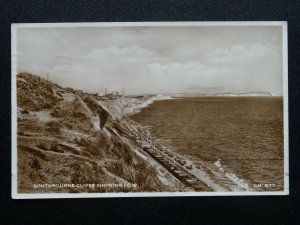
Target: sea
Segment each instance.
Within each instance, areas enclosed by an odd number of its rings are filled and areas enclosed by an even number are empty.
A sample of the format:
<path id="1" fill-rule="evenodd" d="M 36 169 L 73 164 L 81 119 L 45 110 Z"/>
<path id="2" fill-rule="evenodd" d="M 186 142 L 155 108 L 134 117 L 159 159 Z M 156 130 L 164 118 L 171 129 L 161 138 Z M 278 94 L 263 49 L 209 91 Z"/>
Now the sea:
<path id="1" fill-rule="evenodd" d="M 222 176 L 216 175 L 220 170 L 234 176 L 236 180 L 241 180 L 247 183 L 252 191 L 282 191 L 284 187 L 283 179 L 284 175 L 283 114 L 283 97 L 250 97 L 186 97 L 157 101 L 142 110 L 138 113 L 131 116 L 131 118 L 149 130 L 154 138 L 161 144 L 167 146 L 174 151 L 190 160 L 201 165 L 213 181 L 218 184 L 225 187 L 234 184 Z M 231 186 L 231 190 L 235 190 Z"/>

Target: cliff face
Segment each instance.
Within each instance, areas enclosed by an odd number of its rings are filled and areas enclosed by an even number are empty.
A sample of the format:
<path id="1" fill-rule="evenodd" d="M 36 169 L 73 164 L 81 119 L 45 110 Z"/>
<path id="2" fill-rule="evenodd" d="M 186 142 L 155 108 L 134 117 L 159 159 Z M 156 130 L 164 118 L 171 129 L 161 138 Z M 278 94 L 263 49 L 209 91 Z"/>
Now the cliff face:
<path id="1" fill-rule="evenodd" d="M 160 191 L 174 191 L 179 190 L 179 182 L 162 168 L 141 150 L 142 146 L 130 135 L 129 129 L 140 129 L 139 125 L 130 120 L 126 116 L 151 103 L 154 99 L 145 97 L 133 98 L 118 97 L 114 99 L 98 98 L 88 93 L 70 88 L 65 88 L 28 73 L 19 73 L 17 77 L 17 104 L 18 108 L 17 117 L 17 166 L 18 172 L 17 176 L 19 193 L 30 193 L 53 192 L 57 193 L 74 192 L 137 192 Z M 107 112 L 107 120 L 102 130 L 99 127 L 100 120 L 98 114 L 101 107 Z M 47 188 L 42 184 L 82 184 L 77 186 L 72 185 Z M 108 187 L 102 184 L 124 184 Z M 85 184 L 100 184 L 93 187 Z"/>

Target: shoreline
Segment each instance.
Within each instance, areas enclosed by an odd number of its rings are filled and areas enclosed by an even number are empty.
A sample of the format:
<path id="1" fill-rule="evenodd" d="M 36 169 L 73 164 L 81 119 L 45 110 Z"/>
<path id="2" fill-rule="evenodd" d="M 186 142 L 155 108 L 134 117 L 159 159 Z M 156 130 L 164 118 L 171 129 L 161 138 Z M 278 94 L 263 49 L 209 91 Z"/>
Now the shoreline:
<path id="1" fill-rule="evenodd" d="M 118 98 L 111 100 L 99 100 L 97 101 L 99 105 L 109 112 L 112 117 L 120 119 L 126 116 L 129 116 L 138 113 L 144 108 L 148 107 L 149 105 L 153 104 L 154 101 L 158 101 L 172 99 L 174 98 L 170 96 L 158 95 L 156 95 L 152 97 L 145 96 L 141 97 L 128 97 L 122 96 Z"/>
<path id="2" fill-rule="evenodd" d="M 157 192 L 169 191 L 174 192 L 237 191 L 222 186 L 209 176 L 204 166 L 175 152 L 168 144 L 160 144 L 156 137 L 151 134 L 148 128 L 132 120 L 130 116 L 141 111 L 144 107 L 149 107 L 153 102 L 178 98 L 163 95 L 127 97 L 123 96 L 107 97 L 98 97 L 92 94 L 70 88 L 59 87 L 55 84 L 28 73 L 18 75 L 18 120 L 18 168 L 16 172 L 20 176 L 17 182 L 24 183 L 18 186 L 19 191 L 37 193 L 39 189 L 32 189 L 32 184 L 45 182 L 50 183 L 56 182 L 56 168 L 59 167 L 64 173 L 60 174 L 61 178 L 75 182 L 119 182 L 120 180 L 128 182 L 136 182 L 140 186 L 132 192 L 138 192 L 152 191 Z M 99 106 L 109 113 L 105 125 L 102 130 L 99 125 L 101 117 L 98 112 Z M 102 188 L 90 189 L 86 188 L 80 192 L 103 192 Z M 48 192 L 77 191 L 65 189 L 56 189 Z M 51 160 L 51 164 L 47 164 L 47 160 Z M 239 187 L 238 191 L 246 191 Z"/>
<path id="3" fill-rule="evenodd" d="M 139 113 L 141 109 L 149 106 L 155 101 L 171 99 L 177 99 L 170 97 L 156 97 L 156 96 L 141 100 L 137 103 L 134 99 L 131 105 L 132 98 L 128 98 L 126 105 L 123 98 L 121 101 L 125 107 L 125 110 L 117 110 L 118 113 L 123 112 L 123 115 L 116 114 L 116 110 L 110 112 L 118 119 L 122 119 L 123 123 L 127 123 L 127 128 L 136 141 L 141 145 L 144 153 L 148 154 L 151 158 L 159 163 L 163 168 L 167 170 L 182 183 L 187 186 L 196 190 L 199 189 L 207 191 L 215 191 L 219 192 L 234 191 L 251 191 L 248 184 L 244 180 L 239 178 L 234 174 L 227 172 L 226 173 L 220 164 L 216 166 L 216 162 L 213 166 L 215 166 L 217 171 L 221 171 L 221 176 L 226 177 L 233 184 L 230 186 L 237 186 L 232 188 L 220 185 L 212 178 L 208 174 L 203 165 L 197 165 L 194 161 L 183 156 L 177 153 L 166 145 L 156 144 L 156 138 L 152 136 L 149 130 L 145 127 L 129 118 L 128 117 L 134 114 Z M 111 109 L 113 107 L 107 107 Z"/>

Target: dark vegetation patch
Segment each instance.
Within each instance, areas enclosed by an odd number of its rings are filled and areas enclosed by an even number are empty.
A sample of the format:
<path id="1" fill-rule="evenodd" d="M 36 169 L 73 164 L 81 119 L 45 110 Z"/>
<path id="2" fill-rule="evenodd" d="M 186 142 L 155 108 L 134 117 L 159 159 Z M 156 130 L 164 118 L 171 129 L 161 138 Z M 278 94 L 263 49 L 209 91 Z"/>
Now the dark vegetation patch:
<path id="1" fill-rule="evenodd" d="M 50 151 L 60 153 L 69 153 L 77 155 L 80 155 L 79 151 L 75 148 L 71 146 L 67 145 L 63 143 L 59 143 L 57 140 L 53 140 L 53 141 L 44 142 L 40 142 L 35 146 L 44 151 Z"/>
<path id="2" fill-rule="evenodd" d="M 43 160 L 48 160 L 48 158 L 46 154 L 47 153 L 44 153 L 40 151 L 35 148 L 26 146 L 18 146 L 18 149 L 21 151 L 26 152 L 31 155 L 39 158 Z"/>
<path id="3" fill-rule="evenodd" d="M 25 109 L 26 110 L 21 110 L 22 115 L 23 114 L 25 114 L 29 115 L 29 111 Z"/>
<path id="4" fill-rule="evenodd" d="M 87 138 L 82 137 L 80 138 L 76 138 L 74 139 L 75 143 L 83 149 L 82 154 L 82 155 L 90 157 L 92 157 L 95 159 L 102 159 L 104 155 L 104 151 L 107 147 L 106 143 L 103 143 L 101 139 Z"/>
<path id="5" fill-rule="evenodd" d="M 63 192 L 108 192 L 151 191 L 167 190 L 158 179 L 155 169 L 147 162 L 138 156 L 118 135 L 114 133 L 115 131 L 122 136 L 128 138 L 125 132 L 118 126 L 118 122 L 112 120 L 111 116 L 108 116 L 106 127 L 111 136 L 107 136 L 101 131 L 94 129 L 89 113 L 86 108 L 85 104 L 94 115 L 97 115 L 97 111 L 100 107 L 93 96 L 76 90 L 71 88 L 63 88 L 46 80 L 28 73 L 21 73 L 17 75 L 18 79 L 17 84 L 18 105 L 21 109 L 21 115 L 18 121 L 18 189 L 21 193 L 46 192 L 62 193 Z M 107 174 L 107 171 L 134 184 L 138 184 L 138 189 L 118 188 L 91 188 L 74 189 L 66 188 L 34 189 L 32 184 L 39 183 L 80 183 L 84 184 L 89 183 L 119 183 L 117 178 Z M 33 111 L 45 110 L 46 109 L 50 110 L 50 116 L 57 118 L 54 121 L 43 123 L 36 118 Z M 79 137 L 70 138 L 70 134 L 67 135 L 62 128 L 67 128 L 73 131 L 77 131 L 86 135 Z M 64 92 L 73 93 L 76 98 L 70 102 L 61 100 Z M 56 92 L 57 96 L 53 93 L 53 88 L 62 89 Z M 114 132 L 111 128 L 108 129 L 107 124 L 114 128 Z M 84 103 L 77 96 L 81 96 Z"/>
<path id="6" fill-rule="evenodd" d="M 24 72 L 17 75 L 17 102 L 18 106 L 26 110 L 34 111 L 38 111 L 46 109 L 50 109 L 60 101 L 56 96 L 55 98 L 52 88 L 54 84 L 53 83 L 42 78 L 28 73 Z"/>
<path id="7" fill-rule="evenodd" d="M 59 122 L 57 121 L 52 121 L 47 123 L 46 124 L 45 130 L 48 132 L 53 133 L 60 133 L 60 130 L 61 126 Z"/>
<path id="8" fill-rule="evenodd" d="M 114 145 L 111 149 L 111 153 L 119 159 L 119 160 L 109 164 L 107 167 L 108 171 L 134 184 L 138 184 L 138 191 L 157 191 L 166 189 L 157 177 L 157 173 L 154 168 L 133 152 L 128 145 L 123 143 L 118 137 L 114 137 L 112 141 Z"/>
<path id="9" fill-rule="evenodd" d="M 75 188 L 73 189 L 60 187 L 54 188 L 34 188 L 33 185 L 36 184 L 70 183 L 78 184 L 95 183 L 109 183 L 110 181 L 106 176 L 102 169 L 94 162 L 70 156 L 62 155 L 59 157 L 51 157 L 51 161 L 45 161 L 35 154 L 37 151 L 32 154 L 32 149 L 24 151 L 24 148 L 18 148 L 18 192 L 23 193 L 38 193 L 51 192 L 55 193 L 82 192 L 100 192 L 96 189 L 86 188 Z M 105 193 L 105 190 L 101 191 Z"/>
<path id="10" fill-rule="evenodd" d="M 22 118 L 24 119 L 18 118 L 18 121 L 17 126 L 18 132 L 24 132 L 41 133 L 45 130 L 45 126 L 43 124 L 39 123 L 38 123 L 36 119 L 28 118 Z"/>
<path id="11" fill-rule="evenodd" d="M 54 107 L 50 114 L 54 117 L 62 119 L 60 121 L 61 126 L 63 126 L 69 129 L 77 130 L 80 131 L 89 132 L 93 127 L 93 125 L 88 115 L 87 114 L 86 110 L 82 105 L 78 98 L 77 98 L 72 101 L 73 102 L 62 103 Z"/>
<path id="12" fill-rule="evenodd" d="M 72 102 L 70 102 L 68 103 L 60 104 L 55 106 L 52 110 L 50 114 L 51 116 L 59 118 L 57 117 L 64 117 L 71 116 L 73 111 L 73 107 L 74 107 Z"/>
<path id="13" fill-rule="evenodd" d="M 91 111 L 92 111 L 95 116 L 98 109 L 99 109 L 99 105 L 93 97 L 89 95 L 85 95 L 83 98 L 83 100 L 87 105 Z"/>

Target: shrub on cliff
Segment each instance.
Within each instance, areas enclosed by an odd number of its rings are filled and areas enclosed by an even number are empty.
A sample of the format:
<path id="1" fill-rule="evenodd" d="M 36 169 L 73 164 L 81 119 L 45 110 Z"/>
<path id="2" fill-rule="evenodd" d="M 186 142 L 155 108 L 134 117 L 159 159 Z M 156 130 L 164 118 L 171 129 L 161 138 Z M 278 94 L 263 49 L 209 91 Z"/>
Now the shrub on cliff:
<path id="1" fill-rule="evenodd" d="M 18 106 L 24 109 L 32 111 L 37 111 L 45 109 L 50 109 L 59 102 L 59 98 L 55 97 L 52 89 L 54 85 L 53 83 L 46 80 L 42 78 L 29 73 L 24 72 L 17 75 L 17 102 Z"/>
<path id="2" fill-rule="evenodd" d="M 84 101 L 92 112 L 93 112 L 95 115 L 98 109 L 99 109 L 99 105 L 94 98 L 89 95 L 85 95 L 83 99 Z"/>

